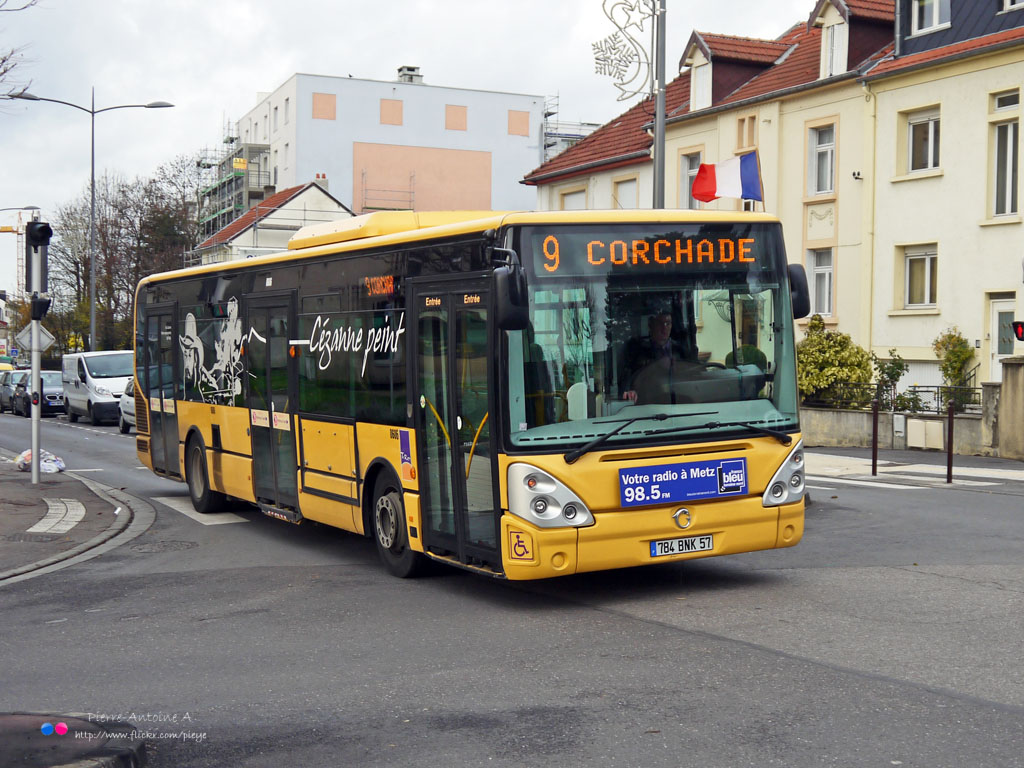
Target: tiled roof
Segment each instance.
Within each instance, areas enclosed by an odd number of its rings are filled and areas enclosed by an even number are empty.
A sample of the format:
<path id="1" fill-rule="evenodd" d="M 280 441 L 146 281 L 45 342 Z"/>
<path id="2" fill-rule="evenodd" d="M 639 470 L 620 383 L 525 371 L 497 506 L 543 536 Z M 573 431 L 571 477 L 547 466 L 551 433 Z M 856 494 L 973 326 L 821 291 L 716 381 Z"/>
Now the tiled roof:
<path id="1" fill-rule="evenodd" d="M 845 0 L 846 4 L 855 18 L 872 19 L 880 21 L 891 22 L 895 22 L 895 4 L 894 0 Z"/>
<path id="2" fill-rule="evenodd" d="M 293 187 L 278 192 L 262 201 L 231 222 L 199 245 L 198 249 L 226 243 L 253 225 L 257 220 L 257 211 L 259 211 L 259 219 L 265 218 L 305 189 L 315 184 L 311 183 Z"/>
<path id="3" fill-rule="evenodd" d="M 895 23 L 895 0 L 819 0 L 807 21 L 808 27 L 815 25 L 827 4 L 831 3 L 836 6 L 843 18 L 848 21 L 852 18 L 856 20 L 869 20 L 890 23 Z"/>
<path id="4" fill-rule="evenodd" d="M 818 79 L 820 68 L 821 29 L 817 28 L 808 29 L 801 24 L 790 30 L 782 40 L 790 50 L 789 54 L 779 63 L 753 78 L 718 103 L 722 104 L 733 103 L 811 82 Z"/>
<path id="5" fill-rule="evenodd" d="M 712 60 L 723 59 L 768 64 L 773 64 L 789 47 L 783 42 L 734 36 L 695 32 L 694 36 L 702 40 L 711 54 Z"/>
<path id="6" fill-rule="evenodd" d="M 935 63 L 958 56 L 983 51 L 988 48 L 1016 42 L 1024 42 L 1024 27 L 1019 27 L 914 54 L 886 60 L 868 72 L 866 79 L 870 79 L 899 72 L 903 70 L 926 64 Z"/>
<path id="7" fill-rule="evenodd" d="M 603 163 L 614 164 L 621 162 L 650 162 L 650 154 L 638 155 L 638 153 L 647 153 L 652 143 L 652 136 L 642 128 L 653 120 L 654 102 L 653 97 L 648 97 L 621 115 L 613 119 L 569 148 L 528 174 L 524 180 L 528 183 L 537 183 L 539 176 L 546 180 L 560 176 L 569 176 Z M 690 75 L 688 69 L 666 87 L 666 113 L 670 115 L 689 100 Z"/>

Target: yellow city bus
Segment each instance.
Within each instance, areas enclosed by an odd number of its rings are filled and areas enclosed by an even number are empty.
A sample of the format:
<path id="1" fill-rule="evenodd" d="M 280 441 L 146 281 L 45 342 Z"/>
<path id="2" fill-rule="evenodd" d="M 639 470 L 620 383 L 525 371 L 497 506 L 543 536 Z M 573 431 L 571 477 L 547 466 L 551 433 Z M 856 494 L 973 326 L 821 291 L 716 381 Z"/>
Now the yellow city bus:
<path id="1" fill-rule="evenodd" d="M 314 521 L 372 537 L 387 569 L 399 577 L 411 576 L 433 560 L 497 577 L 522 580 L 791 546 L 802 538 L 804 513 L 803 450 L 799 431 L 793 320 L 809 311 L 804 269 L 787 263 L 779 221 L 765 214 L 620 210 L 543 212 L 379 212 L 301 229 L 283 253 L 159 274 L 142 280 L 137 290 L 136 349 L 137 448 L 141 461 L 159 475 L 185 481 L 197 512 L 215 512 L 230 498 L 243 500 L 288 523 Z"/>

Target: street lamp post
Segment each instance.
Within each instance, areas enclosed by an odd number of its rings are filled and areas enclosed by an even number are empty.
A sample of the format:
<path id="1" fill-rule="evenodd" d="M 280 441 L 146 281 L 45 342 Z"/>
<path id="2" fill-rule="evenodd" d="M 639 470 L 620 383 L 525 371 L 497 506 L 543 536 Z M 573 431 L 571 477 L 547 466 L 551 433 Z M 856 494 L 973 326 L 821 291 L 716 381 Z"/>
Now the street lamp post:
<path id="1" fill-rule="evenodd" d="M 95 116 L 100 113 L 117 109 L 134 108 L 166 108 L 175 106 L 165 101 L 156 101 L 145 104 L 126 104 L 95 109 L 95 89 L 93 86 L 90 109 L 73 103 L 61 100 L 41 97 L 25 92 L 14 94 L 13 98 L 35 101 L 44 101 L 66 105 L 87 113 L 91 115 L 91 124 L 90 223 L 89 245 L 90 251 L 90 325 L 89 338 L 91 350 L 97 350 L 96 325 L 96 296 L 95 197 Z"/>

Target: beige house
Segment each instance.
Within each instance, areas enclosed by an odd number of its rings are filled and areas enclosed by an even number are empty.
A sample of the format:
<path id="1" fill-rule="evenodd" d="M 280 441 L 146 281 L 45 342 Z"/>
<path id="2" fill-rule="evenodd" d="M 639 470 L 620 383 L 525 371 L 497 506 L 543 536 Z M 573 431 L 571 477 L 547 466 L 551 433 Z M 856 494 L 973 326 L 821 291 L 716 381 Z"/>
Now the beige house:
<path id="1" fill-rule="evenodd" d="M 873 253 L 868 254 L 876 288 L 869 317 L 874 349 L 881 355 L 891 346 L 912 364 L 910 383 L 941 384 L 931 341 L 954 325 L 975 348 L 976 382 L 1002 380 L 1001 359 L 1024 352 L 1024 345 L 1015 344 L 1010 324 L 1014 318 L 1024 319 L 1022 272 L 1024 233 L 1020 204 L 1020 150 L 1021 90 L 1024 85 L 1024 3 L 1013 6 L 1018 27 L 914 53 L 882 64 L 866 76 L 875 126 L 875 203 L 864 228 L 875 233 Z M 954 16 L 942 31 L 965 21 Z"/>
<path id="2" fill-rule="evenodd" d="M 902 385 L 943 383 L 931 341 L 954 326 L 976 347 L 972 385 L 1001 379 L 1000 360 L 1024 349 L 1012 336 L 1010 321 L 1024 318 L 1024 225 L 1020 211 L 1020 92 L 1024 85 L 1024 0 L 994 0 L 984 3 L 932 0 L 813 0 L 809 16 L 773 41 L 694 32 L 682 52 L 679 77 L 670 85 L 666 124 L 666 206 L 703 208 L 690 194 L 698 166 L 758 150 L 764 202 L 720 199 L 706 207 L 723 210 L 763 209 L 783 220 L 789 261 L 805 264 L 815 313 L 822 314 L 827 326 L 851 335 L 856 342 L 884 359 L 893 348 L 911 365 Z M 538 206 L 544 209 L 620 207 L 622 185 L 638 184 L 638 205 L 649 205 L 651 138 L 650 104 L 644 102 L 525 177 L 524 183 L 538 186 Z"/>

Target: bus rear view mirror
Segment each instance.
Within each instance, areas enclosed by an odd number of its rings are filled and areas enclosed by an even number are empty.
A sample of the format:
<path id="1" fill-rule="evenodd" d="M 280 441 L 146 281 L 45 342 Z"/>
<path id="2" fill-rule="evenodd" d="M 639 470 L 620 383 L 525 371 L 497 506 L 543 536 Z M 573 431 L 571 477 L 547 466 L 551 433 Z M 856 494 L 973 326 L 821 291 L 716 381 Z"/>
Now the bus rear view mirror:
<path id="1" fill-rule="evenodd" d="M 525 278 L 521 269 L 516 263 L 511 265 L 498 267 L 494 270 L 494 280 L 495 314 L 498 327 L 504 330 L 521 330 L 526 328 L 528 324 L 528 308 L 526 294 Z"/>
<path id="2" fill-rule="evenodd" d="M 797 319 L 807 317 L 810 313 L 810 298 L 806 273 L 803 266 L 799 264 L 789 264 L 788 267 L 793 317 Z"/>

